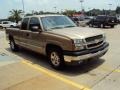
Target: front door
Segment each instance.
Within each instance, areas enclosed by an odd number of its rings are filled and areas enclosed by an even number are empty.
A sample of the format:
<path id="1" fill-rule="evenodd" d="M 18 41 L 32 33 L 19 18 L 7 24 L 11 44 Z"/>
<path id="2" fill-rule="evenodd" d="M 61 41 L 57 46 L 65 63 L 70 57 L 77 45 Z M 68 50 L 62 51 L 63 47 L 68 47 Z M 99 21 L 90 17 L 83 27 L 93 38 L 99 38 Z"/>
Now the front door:
<path id="1" fill-rule="evenodd" d="M 45 32 L 41 32 L 39 31 L 41 28 L 40 22 L 39 18 L 35 17 L 32 17 L 30 20 L 29 24 L 29 28 L 30 32 L 28 43 L 31 50 L 38 52 L 42 54 L 45 52 L 44 48 L 45 44 L 44 46 L 45 41 L 45 37 L 43 33 Z M 37 30 L 32 28 L 34 27 L 38 27 L 38 29 Z"/>

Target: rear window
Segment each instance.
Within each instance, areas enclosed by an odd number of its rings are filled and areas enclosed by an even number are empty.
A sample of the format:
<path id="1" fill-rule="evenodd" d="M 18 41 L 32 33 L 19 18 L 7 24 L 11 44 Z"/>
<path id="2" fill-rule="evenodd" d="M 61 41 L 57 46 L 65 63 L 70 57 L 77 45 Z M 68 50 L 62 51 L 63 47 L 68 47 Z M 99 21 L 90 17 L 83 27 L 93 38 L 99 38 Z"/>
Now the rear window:
<path id="1" fill-rule="evenodd" d="M 106 16 L 97 16 L 96 20 L 97 19 L 101 19 L 99 20 L 103 19 L 106 19 Z"/>
<path id="2" fill-rule="evenodd" d="M 113 16 L 109 17 L 109 19 L 116 20 L 118 19 L 115 17 L 111 17 Z"/>

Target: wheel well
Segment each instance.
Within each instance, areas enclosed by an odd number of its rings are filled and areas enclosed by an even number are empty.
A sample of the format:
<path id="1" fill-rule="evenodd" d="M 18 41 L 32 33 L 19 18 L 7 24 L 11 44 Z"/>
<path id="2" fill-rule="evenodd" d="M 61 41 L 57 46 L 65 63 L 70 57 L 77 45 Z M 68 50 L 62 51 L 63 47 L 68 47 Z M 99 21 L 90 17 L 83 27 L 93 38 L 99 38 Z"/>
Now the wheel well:
<path id="1" fill-rule="evenodd" d="M 62 51 L 62 48 L 60 46 L 52 44 L 47 44 L 46 47 L 46 54 L 48 54 L 48 50 L 52 48 L 58 49 Z"/>

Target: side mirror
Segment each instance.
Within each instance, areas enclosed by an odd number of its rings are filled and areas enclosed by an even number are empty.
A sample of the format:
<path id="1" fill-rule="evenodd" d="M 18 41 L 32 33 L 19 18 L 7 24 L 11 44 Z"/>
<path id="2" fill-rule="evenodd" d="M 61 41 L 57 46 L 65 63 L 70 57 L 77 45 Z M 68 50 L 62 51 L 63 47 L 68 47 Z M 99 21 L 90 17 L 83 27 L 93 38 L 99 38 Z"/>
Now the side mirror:
<path id="1" fill-rule="evenodd" d="M 32 25 L 31 30 L 35 32 L 38 31 L 39 31 L 39 27 L 37 26 L 33 26 Z"/>

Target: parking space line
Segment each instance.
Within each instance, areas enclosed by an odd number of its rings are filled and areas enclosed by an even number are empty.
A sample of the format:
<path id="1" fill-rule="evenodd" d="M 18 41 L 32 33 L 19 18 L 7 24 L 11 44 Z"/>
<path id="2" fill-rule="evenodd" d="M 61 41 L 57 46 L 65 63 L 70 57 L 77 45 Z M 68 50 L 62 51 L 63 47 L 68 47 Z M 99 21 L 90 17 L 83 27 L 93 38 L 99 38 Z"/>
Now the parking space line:
<path id="1" fill-rule="evenodd" d="M 27 65 L 45 74 L 52 77 L 65 83 L 75 87 L 81 90 L 92 90 L 86 86 L 82 85 L 79 84 L 75 82 L 65 78 L 56 74 L 55 73 L 48 70 L 42 67 L 35 65 L 33 65 L 33 64 L 26 61 L 21 61 L 22 63 Z"/>

